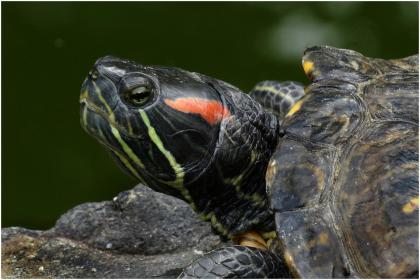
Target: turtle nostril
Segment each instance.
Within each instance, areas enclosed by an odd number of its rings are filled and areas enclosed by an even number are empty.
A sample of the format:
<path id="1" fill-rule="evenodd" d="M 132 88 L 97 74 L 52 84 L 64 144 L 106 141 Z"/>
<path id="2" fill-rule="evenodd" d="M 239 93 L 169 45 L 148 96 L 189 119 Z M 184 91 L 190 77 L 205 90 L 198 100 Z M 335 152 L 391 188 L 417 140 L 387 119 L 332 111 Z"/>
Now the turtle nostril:
<path id="1" fill-rule="evenodd" d="M 98 78 L 99 74 L 98 70 L 95 68 L 91 70 L 91 72 L 90 70 L 88 74 L 89 78 L 93 79 L 91 80 L 96 80 Z"/>

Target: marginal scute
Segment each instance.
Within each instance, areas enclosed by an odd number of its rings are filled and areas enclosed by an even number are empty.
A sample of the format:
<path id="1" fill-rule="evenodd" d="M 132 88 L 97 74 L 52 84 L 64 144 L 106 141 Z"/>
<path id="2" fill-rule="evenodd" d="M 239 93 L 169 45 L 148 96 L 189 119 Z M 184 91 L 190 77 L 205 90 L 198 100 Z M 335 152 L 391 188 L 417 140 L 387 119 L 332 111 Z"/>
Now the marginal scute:
<path id="1" fill-rule="evenodd" d="M 294 277 L 304 277 L 309 275 L 313 278 L 344 278 L 347 273 L 347 269 L 341 257 L 340 242 L 334 231 L 332 216 L 328 209 L 322 210 L 304 210 L 280 213 L 276 213 L 276 220 L 277 230 L 285 251 L 285 259 L 287 264 L 293 268 L 292 271 Z"/>
<path id="2" fill-rule="evenodd" d="M 302 64 L 304 71 L 308 78 L 311 79 L 311 77 L 313 69 L 314 64 L 313 61 L 311 61 L 307 59 L 303 59 Z"/>
<path id="3" fill-rule="evenodd" d="M 294 210 L 300 208 L 317 205 L 320 201 L 321 195 L 331 184 L 330 178 L 334 171 L 334 164 L 336 151 L 328 146 L 316 145 L 309 143 L 305 143 L 287 136 L 281 140 L 272 158 L 277 161 L 277 172 L 273 175 L 271 180 L 275 181 L 275 187 L 271 187 L 271 196 L 272 198 L 271 207 L 279 212 Z"/>
<path id="4" fill-rule="evenodd" d="M 307 49 L 303 58 L 303 61 L 309 61 L 313 62 L 313 65 L 311 73 L 311 80 L 314 82 L 325 79 L 330 80 L 336 80 L 354 83 L 366 81 L 370 78 L 370 76 L 378 74 L 378 70 L 371 65 L 371 60 L 357 52 L 350 50 L 339 49 L 327 47 L 321 48 L 315 48 L 317 47 Z"/>
<path id="5" fill-rule="evenodd" d="M 329 144 L 336 144 L 344 141 L 354 135 L 355 131 L 360 127 L 360 123 L 367 117 L 367 111 L 361 99 L 353 93 L 352 88 L 341 87 L 335 83 L 330 83 L 322 82 L 317 87 L 313 86 L 310 94 L 306 95 L 304 99 L 304 105 L 300 108 L 299 113 L 285 119 L 283 125 L 285 128 L 286 132 L 297 136 L 308 141 Z"/>

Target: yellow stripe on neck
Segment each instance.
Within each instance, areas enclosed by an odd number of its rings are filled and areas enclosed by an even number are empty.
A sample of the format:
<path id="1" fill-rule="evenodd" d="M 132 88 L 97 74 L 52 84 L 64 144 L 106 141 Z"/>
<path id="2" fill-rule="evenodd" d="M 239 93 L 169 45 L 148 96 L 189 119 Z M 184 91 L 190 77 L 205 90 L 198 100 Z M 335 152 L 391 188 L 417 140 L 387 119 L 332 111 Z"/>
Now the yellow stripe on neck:
<path id="1" fill-rule="evenodd" d="M 92 83 L 94 87 L 96 93 L 99 99 L 105 107 L 109 115 L 109 118 L 112 123 L 115 122 L 115 116 L 111 108 L 103 96 L 102 97 L 101 91 L 98 85 L 93 81 L 92 82 Z"/>
<path id="2" fill-rule="evenodd" d="M 145 111 L 140 109 L 139 112 L 142 119 L 147 128 L 149 137 L 159 150 L 165 157 L 168 161 L 172 168 L 176 176 L 175 181 L 165 182 L 165 183 L 171 186 L 180 191 L 183 196 L 186 200 L 190 202 L 190 203 L 194 210 L 196 208 L 194 204 L 191 196 L 187 188 L 184 187 L 184 179 L 185 173 L 183 169 L 180 164 L 176 161 L 175 157 L 171 153 L 171 152 L 165 149 L 164 145 L 153 126 L 152 126 L 148 117 Z"/>
<path id="3" fill-rule="evenodd" d="M 114 136 L 117 140 L 129 158 L 133 160 L 140 168 L 144 168 L 144 164 L 141 161 L 128 145 L 121 137 L 119 132 L 115 127 L 111 125 L 111 130 Z"/>
<path id="4" fill-rule="evenodd" d="M 415 197 L 410 200 L 410 201 L 403 205 L 402 209 L 405 214 L 410 214 L 414 212 L 414 211 L 418 209 L 419 205 L 419 197 Z"/>

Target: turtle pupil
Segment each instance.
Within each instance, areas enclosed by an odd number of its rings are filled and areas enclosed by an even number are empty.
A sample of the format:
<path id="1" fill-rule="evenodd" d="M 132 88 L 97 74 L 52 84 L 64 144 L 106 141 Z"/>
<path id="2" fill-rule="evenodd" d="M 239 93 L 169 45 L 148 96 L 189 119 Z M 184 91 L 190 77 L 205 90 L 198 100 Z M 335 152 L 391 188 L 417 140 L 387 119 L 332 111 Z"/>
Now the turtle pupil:
<path id="1" fill-rule="evenodd" d="M 139 87 L 137 88 L 136 88 L 130 92 L 129 93 L 128 99 L 132 105 L 142 105 L 146 103 L 150 99 L 151 93 L 150 89 L 149 89 L 145 87 Z"/>

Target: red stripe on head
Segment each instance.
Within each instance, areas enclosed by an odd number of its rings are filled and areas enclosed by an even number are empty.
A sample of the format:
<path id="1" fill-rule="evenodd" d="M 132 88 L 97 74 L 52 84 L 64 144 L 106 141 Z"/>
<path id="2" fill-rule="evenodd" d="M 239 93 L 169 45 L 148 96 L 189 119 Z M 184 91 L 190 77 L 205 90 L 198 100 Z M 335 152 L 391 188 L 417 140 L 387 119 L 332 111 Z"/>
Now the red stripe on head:
<path id="1" fill-rule="evenodd" d="M 190 113 L 199 115 L 211 125 L 213 125 L 219 122 L 226 117 L 230 116 L 230 112 L 221 102 L 214 100 L 210 100 L 202 98 L 190 97 L 185 98 L 178 98 L 174 100 L 168 99 L 164 99 L 164 102 L 170 107 L 178 111 L 185 113 Z"/>

